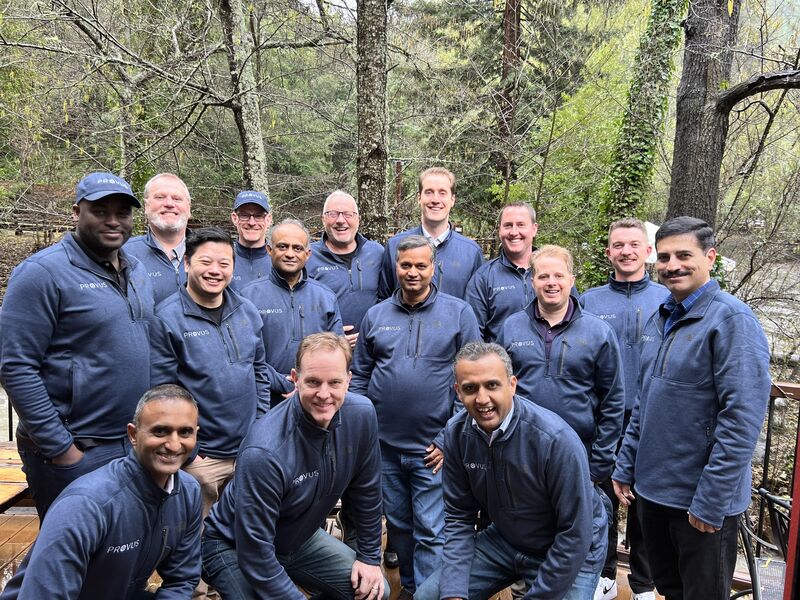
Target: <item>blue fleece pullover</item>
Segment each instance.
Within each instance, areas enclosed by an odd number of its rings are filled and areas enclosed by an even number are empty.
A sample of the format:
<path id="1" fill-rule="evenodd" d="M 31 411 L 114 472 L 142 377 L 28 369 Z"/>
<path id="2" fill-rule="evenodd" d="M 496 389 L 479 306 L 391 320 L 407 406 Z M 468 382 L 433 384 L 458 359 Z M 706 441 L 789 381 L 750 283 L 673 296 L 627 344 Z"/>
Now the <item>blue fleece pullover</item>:
<path id="1" fill-rule="evenodd" d="M 138 259 L 143 264 L 152 284 L 152 291 L 156 305 L 164 299 L 171 295 L 186 283 L 185 265 L 183 259 L 177 269 L 165 253 L 158 245 L 149 228 L 146 234 L 130 238 L 124 247 L 125 253 Z"/>
<path id="2" fill-rule="evenodd" d="M 637 394 L 639 381 L 641 350 L 641 333 L 650 316 L 654 313 L 669 294 L 667 287 L 652 281 L 646 273 L 643 279 L 630 282 L 616 280 L 613 275 L 609 276 L 607 284 L 587 290 L 580 298 L 579 302 L 582 308 L 604 320 L 615 332 L 621 350 L 623 372 L 625 377 L 626 411 L 632 411 Z"/>
<path id="3" fill-rule="evenodd" d="M 370 565 L 380 565 L 381 524 L 382 514 L 381 465 L 375 410 L 367 398 L 347 392 L 344 402 L 327 429 L 319 428 L 302 410 L 297 394 L 274 408 L 266 418 L 256 421 L 242 443 L 233 479 L 205 521 L 204 537 L 224 540 L 237 549 L 238 566 L 260 598 L 304 600 L 305 596 L 293 584 L 276 555 L 294 552 L 316 532 L 340 497 L 344 496 L 357 525 L 357 560 Z"/>
<path id="4" fill-rule="evenodd" d="M 445 539 L 440 590 L 440 598 L 467 598 L 475 540 L 475 526 L 479 510 L 487 514 L 504 539 L 518 551 L 542 561 L 536 579 L 524 598 L 561 599 L 569 589 L 581 567 L 603 564 L 606 542 L 604 536 L 606 517 L 602 502 L 591 484 L 585 450 L 574 431 L 557 415 L 516 395 L 511 421 L 505 432 L 491 443 L 475 429 L 473 419 L 464 410 L 449 421 L 445 431 L 445 460 L 443 478 L 445 509 Z"/>
<path id="5" fill-rule="evenodd" d="M 251 301 L 257 308 L 262 320 L 262 336 L 266 352 L 266 360 L 281 374 L 289 374 L 294 365 L 296 352 L 303 338 L 313 333 L 329 331 L 342 335 L 343 331 L 339 307 L 335 294 L 326 286 L 308 277 L 307 270 L 303 270 L 300 280 L 291 288 L 286 281 L 273 267 L 267 278 L 258 279 L 245 286 L 240 292 L 241 296 Z"/>
<path id="6" fill-rule="evenodd" d="M 549 360 L 545 356 L 545 342 L 534 320 L 535 300 L 522 311 L 514 314 L 506 320 L 497 341 L 510 355 L 518 381 L 517 390 L 519 394 L 558 414 L 575 430 L 587 449 L 592 480 L 597 482 L 606 480 L 613 471 L 616 447 L 621 436 L 625 402 L 624 378 L 621 373 L 621 356 L 615 334 L 604 321 L 595 316 L 582 311 L 574 298 L 575 302 L 573 315 L 567 326 L 557 333 L 553 341 Z"/>
<path id="7" fill-rule="evenodd" d="M 72 482 L 51 506 L 32 549 L 0 597 L 4 600 L 95 600 L 103 598 L 125 600 L 139 597 L 153 571 L 157 570 L 163 581 L 155 596 L 156 600 L 186 600 L 200 579 L 200 545 L 201 503 L 199 485 L 192 477 L 180 471 L 173 477 L 174 487 L 170 493 L 159 487 L 141 465 L 133 451 L 128 456 L 116 460 Z"/>
<path id="8" fill-rule="evenodd" d="M 267 277 L 272 268 L 271 258 L 267 250 L 266 244 L 258 248 L 250 248 L 243 246 L 236 240 L 234 246 L 235 253 L 234 270 L 231 284 L 231 288 L 238 291 L 242 289 L 249 283 L 254 280 Z"/>
<path id="9" fill-rule="evenodd" d="M 451 229 L 449 237 L 436 248 L 436 269 L 433 282 L 441 292 L 464 300 L 467 284 L 472 275 L 483 263 L 482 251 L 476 242 Z M 383 256 L 377 297 L 381 300 L 389 298 L 398 286 L 396 271 L 396 247 L 402 239 L 411 235 L 425 236 L 421 226 L 396 234 L 388 240 Z"/>
<path id="10" fill-rule="evenodd" d="M 152 291 L 145 269 L 136 259 L 121 253 L 129 265 L 127 296 L 105 269 L 88 257 L 70 234 L 58 243 L 35 254 L 14 268 L 0 313 L 0 379 L 19 417 L 18 435 L 29 438 L 47 458 L 53 458 L 65 452 L 76 438 L 119 439 L 124 436 L 138 399 L 150 386 L 149 374 L 150 356 L 148 331 L 153 317 Z"/>
<path id="11" fill-rule="evenodd" d="M 368 396 L 374 403 L 378 416 L 381 442 L 400 451 L 422 453 L 435 439 L 460 403 L 455 395 L 452 362 L 459 349 L 468 342 L 481 339 L 477 321 L 470 307 L 464 301 L 440 292 L 432 285 L 432 291 L 422 305 L 411 310 L 401 302 L 401 291 L 397 290 L 393 296 L 370 309 L 364 319 L 353 358 L 350 390 Z"/>
<path id="12" fill-rule="evenodd" d="M 306 265 L 309 276 L 330 288 L 337 296 L 344 325 L 354 325 L 354 332 L 358 332 L 362 320 L 367 310 L 376 304 L 379 273 L 384 250 L 382 245 L 366 239 L 362 234 L 356 234 L 357 249 L 350 266 L 325 245 L 326 233 L 320 241 L 311 244 L 312 253 Z"/>
<path id="13" fill-rule="evenodd" d="M 466 301 L 472 306 L 479 323 L 483 339 L 488 342 L 495 341 L 506 318 L 523 309 L 534 298 L 530 268 L 522 268 L 515 265 L 502 252 L 499 256 L 482 265 L 470 279 L 466 289 Z"/>
<path id="14" fill-rule="evenodd" d="M 253 303 L 228 290 L 224 290 L 224 306 L 219 327 L 189 296 L 186 288 L 182 287 L 179 291 L 160 303 L 156 310 L 156 321 L 151 334 L 152 353 L 151 384 L 178 383 L 192 393 L 200 408 L 200 428 L 198 434 L 199 454 L 215 458 L 235 458 L 240 443 L 251 423 L 269 410 L 270 394 L 270 372 L 267 366 L 261 333 L 261 320 Z"/>
<path id="15" fill-rule="evenodd" d="M 649 319 L 642 336 L 641 388 L 613 476 L 615 480 L 629 484 L 635 480 L 635 492 L 651 502 L 687 511 L 713 527 L 721 527 L 724 517 L 741 514 L 749 504 L 751 493 L 751 459 L 763 422 L 770 392 L 769 347 L 761 326 L 749 307 L 731 295 L 721 291 L 716 281 L 712 281 L 688 312 L 676 322 L 667 336 L 663 336 L 665 315 L 658 311 Z"/>

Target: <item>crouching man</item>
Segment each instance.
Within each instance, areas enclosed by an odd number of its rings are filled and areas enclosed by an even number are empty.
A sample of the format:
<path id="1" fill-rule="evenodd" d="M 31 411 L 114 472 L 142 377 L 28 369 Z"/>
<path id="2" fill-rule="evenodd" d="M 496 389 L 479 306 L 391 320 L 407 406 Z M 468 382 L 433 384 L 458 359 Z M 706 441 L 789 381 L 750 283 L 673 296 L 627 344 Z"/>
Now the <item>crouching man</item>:
<path id="1" fill-rule="evenodd" d="M 160 385 L 146 392 L 138 402 L 132 423 L 127 424 L 128 437 L 133 447 L 129 454 L 75 480 L 58 497 L 43 520 L 37 540 L 0 598 L 7 600 L 23 599 L 88 600 L 99 598 L 173 600 L 190 598 L 200 578 L 200 542 L 201 504 L 199 484 L 179 468 L 194 450 L 198 425 L 198 411 L 196 403 L 187 391 L 177 385 Z M 147 581 L 155 569 L 164 581 L 156 592 L 146 592 Z"/>
<path id="2" fill-rule="evenodd" d="M 559 416 L 515 394 L 516 384 L 508 354 L 498 345 L 472 341 L 461 349 L 455 359 L 456 391 L 466 409 L 452 418 L 445 429 L 444 495 L 445 501 L 445 540 L 442 565 L 415 593 L 415 600 L 463 599 L 484 600 L 523 577 L 529 589 L 524 598 L 586 600 L 593 596 L 606 548 L 606 510 L 591 482 L 586 451 L 576 433 Z M 476 519 L 479 509 L 493 521 L 491 525 L 476 535 Z"/>
<path id="3" fill-rule="evenodd" d="M 233 479 L 206 520 L 202 546 L 203 577 L 226 600 L 253 600 L 258 599 L 305 600 L 306 596 L 297 589 L 296 584 L 330 598 L 353 600 L 374 600 L 388 597 L 388 586 L 380 570 L 381 518 L 381 466 L 375 409 L 367 398 L 349 393 L 351 349 L 345 337 L 327 332 L 310 335 L 300 343 L 291 376 L 296 386 L 295 394 L 271 410 L 268 416 L 255 422 L 241 444 Z M 342 495 L 351 508 L 357 527 L 357 552 L 319 528 Z"/>

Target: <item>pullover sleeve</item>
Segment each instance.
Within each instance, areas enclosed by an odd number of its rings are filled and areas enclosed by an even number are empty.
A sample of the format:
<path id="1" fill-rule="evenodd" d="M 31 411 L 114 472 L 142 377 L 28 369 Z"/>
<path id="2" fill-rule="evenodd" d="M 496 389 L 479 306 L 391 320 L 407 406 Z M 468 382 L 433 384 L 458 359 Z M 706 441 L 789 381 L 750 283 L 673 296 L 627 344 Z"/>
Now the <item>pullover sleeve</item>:
<path id="1" fill-rule="evenodd" d="M 771 386 L 769 371 L 769 347 L 761 326 L 752 314 L 738 313 L 724 319 L 711 333 L 711 360 L 718 410 L 709 457 L 698 484 L 688 512 L 714 527 L 721 527 L 724 517 L 730 513 L 729 508 L 737 499 L 740 489 L 742 475 L 749 470 L 753 453 L 764 419 Z"/>
<path id="2" fill-rule="evenodd" d="M 10 399 L 26 433 L 47 458 L 53 458 L 62 454 L 69 448 L 73 441 L 72 435 L 64 425 L 49 394 L 41 374 L 47 353 L 58 326 L 61 293 L 50 272 L 34 262 L 26 261 L 16 268 L 10 280 L 0 312 L 0 380 Z"/>
<path id="3" fill-rule="evenodd" d="M 640 429 L 640 398 L 637 396 L 628 426 L 625 431 L 623 440 L 612 476 L 612 479 L 620 483 L 628 485 L 632 485 L 634 481 L 634 467 L 639 443 Z"/>
<path id="4" fill-rule="evenodd" d="M 472 276 L 467 285 L 465 296 L 466 300 L 473 310 L 479 325 L 481 335 L 481 339 L 486 339 L 487 333 L 487 324 L 489 320 L 489 303 L 486 292 L 485 278 L 481 274 L 476 272 Z"/>
<path id="5" fill-rule="evenodd" d="M 19 586 L 18 600 L 40 600 L 44 598 L 55 600 L 73 600 L 79 597 L 93 556 L 106 536 L 109 524 L 101 508 L 90 499 L 83 496 L 66 496 L 55 503 L 48 513 L 48 518 L 42 527 L 32 549 L 4 592 L 4 596 Z M 109 582 L 111 589 L 119 589 L 119 582 Z"/>
<path id="6" fill-rule="evenodd" d="M 591 479 L 596 482 L 604 481 L 610 476 L 614 466 L 616 448 L 621 437 L 625 406 L 625 394 L 622 359 L 618 343 L 615 335 L 610 327 L 606 326 L 606 338 L 597 357 L 594 378 L 594 390 L 599 402 L 595 417 L 597 433 L 592 445 L 589 463 Z"/>
<path id="7" fill-rule="evenodd" d="M 391 245 L 387 239 L 381 263 L 380 271 L 377 294 L 377 298 L 379 302 L 391 296 L 396 286 L 395 258 L 392 255 Z"/>
<path id="8" fill-rule="evenodd" d="M 179 347 L 182 342 L 172 334 L 167 324 L 157 315 L 152 324 L 150 337 L 151 353 L 151 359 L 150 378 L 152 386 L 164 384 L 178 384 L 178 370 L 179 362 L 178 357 L 180 353 Z"/>
<path id="9" fill-rule="evenodd" d="M 360 331 L 353 355 L 351 366 L 352 377 L 349 388 L 351 392 L 366 396 L 375 362 L 372 349 L 372 344 L 369 338 L 371 324 L 369 314 L 367 314 L 362 321 L 359 331 Z"/>
<path id="10" fill-rule="evenodd" d="M 442 571 L 440 579 L 440 598 L 468 598 L 470 572 L 474 554 L 475 538 L 475 528 L 479 506 L 471 490 L 467 474 L 463 466 L 457 442 L 456 428 L 452 428 L 445 433 L 443 445 L 446 456 L 443 473 L 443 490 L 445 506 L 445 520 Z"/>
<path id="11" fill-rule="evenodd" d="M 328 330 L 340 336 L 344 335 L 343 326 L 343 322 L 338 301 L 335 297 L 328 315 Z"/>
<path id="12" fill-rule="evenodd" d="M 193 485 L 182 482 L 182 493 L 187 495 L 187 526 L 183 536 L 178 544 L 162 562 L 158 565 L 156 569 L 162 579 L 162 584 L 156 594 L 156 600 L 183 600 L 192 596 L 192 592 L 200 580 L 201 570 L 200 542 L 202 509 L 199 485 L 189 482 Z"/>
<path id="13" fill-rule="evenodd" d="M 254 362 L 254 369 L 256 384 L 257 398 L 258 402 L 257 405 L 256 418 L 260 417 L 270 411 L 271 385 L 271 380 L 273 376 L 274 370 L 270 367 L 266 361 L 265 348 L 264 348 L 260 330 L 257 334 Z"/>
<path id="14" fill-rule="evenodd" d="M 562 436 L 553 440 L 545 472 L 545 476 L 556 520 L 556 535 L 540 567 L 536 578 L 524 598 L 528 600 L 553 599 L 562 599 L 572 585 L 591 548 L 593 531 L 594 490 L 590 480 L 583 447 L 576 434 Z"/>
<path id="15" fill-rule="evenodd" d="M 239 567 L 250 584 L 259 600 L 270 600 L 278 598 L 289 600 L 306 600 L 304 596 L 293 583 L 277 558 L 274 544 L 284 486 L 281 466 L 274 456 L 264 450 L 246 447 L 239 455 L 235 472 L 235 504 L 236 508 L 235 531 L 237 557 Z"/>
<path id="16" fill-rule="evenodd" d="M 355 474 L 344 495 L 349 499 L 348 503 L 353 509 L 357 524 L 357 560 L 370 565 L 381 565 L 382 510 L 381 459 L 378 432 L 377 418 L 373 406 L 365 406 L 367 417 L 362 420 L 360 436 L 365 430 L 368 434 L 360 452 Z"/>

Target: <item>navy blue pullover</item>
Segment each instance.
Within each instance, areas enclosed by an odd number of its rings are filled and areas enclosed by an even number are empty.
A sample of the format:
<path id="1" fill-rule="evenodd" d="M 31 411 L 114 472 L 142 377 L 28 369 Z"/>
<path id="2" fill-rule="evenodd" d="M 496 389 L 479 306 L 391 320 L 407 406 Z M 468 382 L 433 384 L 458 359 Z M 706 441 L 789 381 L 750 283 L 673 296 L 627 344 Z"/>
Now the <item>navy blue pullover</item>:
<path id="1" fill-rule="evenodd" d="M 606 480 L 613 470 L 616 448 L 621 436 L 625 402 L 624 378 L 621 373 L 621 356 L 616 337 L 609 325 L 597 317 L 582 311 L 575 300 L 573 316 L 569 323 L 554 336 L 549 360 L 545 354 L 545 341 L 534 320 L 533 313 L 536 300 L 506 320 L 497 341 L 510 355 L 518 381 L 517 390 L 519 394 L 556 413 L 573 427 L 587 449 L 592 480 L 597 482 Z"/>
<path id="2" fill-rule="evenodd" d="M 619 281 L 610 274 L 607 284 L 587 290 L 579 299 L 580 307 L 602 319 L 611 326 L 617 336 L 622 357 L 622 365 L 625 377 L 626 411 L 632 411 L 637 395 L 640 370 L 640 362 L 642 346 L 641 341 L 642 330 L 649 318 L 669 295 L 667 287 L 652 281 L 646 273 L 643 279 L 631 282 Z"/>
<path id="3" fill-rule="evenodd" d="M 379 275 L 384 249 L 380 244 L 366 239 L 362 234 L 356 234 L 357 249 L 350 266 L 325 245 L 326 233 L 320 241 L 311 244 L 312 252 L 306 265 L 309 276 L 330 288 L 337 296 L 344 325 L 353 325 L 356 333 L 367 310 L 376 304 Z"/>
<path id="4" fill-rule="evenodd" d="M 144 266 L 151 281 L 155 305 L 171 295 L 186 283 L 185 262 L 181 260 L 179 267 L 175 267 L 169 258 L 153 238 L 152 233 L 149 229 L 146 234 L 130 238 L 124 246 L 126 254 L 137 258 Z"/>
<path id="5" fill-rule="evenodd" d="M 530 268 L 522 268 L 515 265 L 502 252 L 499 256 L 482 265 L 469 280 L 466 291 L 466 300 L 472 307 L 478 320 L 483 338 L 487 342 L 495 342 L 506 318 L 523 309 L 534 297 Z"/>
<path id="6" fill-rule="evenodd" d="M 241 289 L 240 294 L 255 304 L 263 322 L 262 333 L 267 361 L 281 374 L 289 374 L 294 365 L 296 352 L 303 338 L 314 333 L 329 331 L 343 335 L 342 322 L 336 295 L 326 286 L 308 277 L 305 268 L 300 279 L 292 289 L 273 267 L 268 277 L 255 280 Z"/>
<path id="7" fill-rule="evenodd" d="M 470 567 L 474 553 L 476 516 L 479 510 L 488 516 L 503 538 L 518 551 L 542 561 L 537 576 L 524 598 L 560 600 L 570 588 L 580 569 L 586 565 L 599 565 L 604 559 L 606 542 L 604 536 L 606 517 L 602 502 L 590 481 L 586 453 L 576 434 L 561 418 L 519 396 L 515 396 L 513 414 L 507 430 L 490 444 L 474 427 L 474 421 L 465 410 L 453 417 L 447 424 L 445 432 L 445 456 L 443 482 L 445 506 L 445 539 L 440 590 L 440 598 L 468 598 Z"/>
<path id="8" fill-rule="evenodd" d="M 634 481 L 637 494 L 651 502 L 687 511 L 707 524 L 720 528 L 724 517 L 741 514 L 749 505 L 751 493 L 751 459 L 763 423 L 771 387 L 768 342 L 760 325 L 749 306 L 722 290 L 713 280 L 690 310 L 676 322 L 667 336 L 663 336 L 665 316 L 657 311 L 646 324 L 642 337 L 641 388 L 612 478 L 628 485 Z"/>
<path id="9" fill-rule="evenodd" d="M 226 289 L 221 322 L 218 326 L 190 297 L 184 286 L 179 291 L 160 303 L 156 310 L 156 322 L 151 333 L 152 354 L 151 381 L 153 385 L 176 382 L 192 393 L 200 408 L 200 428 L 198 434 L 199 454 L 215 458 L 235 458 L 240 443 L 251 423 L 269 410 L 270 394 L 270 371 L 267 366 L 261 333 L 261 320 L 253 303 Z"/>
<path id="10" fill-rule="evenodd" d="M 130 268 L 126 295 L 105 269 L 89 258 L 70 234 L 58 243 L 31 256 L 13 270 L 0 314 L 0 379 L 19 417 L 18 435 L 30 439 L 45 457 L 53 458 L 67 451 L 75 438 L 122 439 L 139 398 L 149 388 L 150 349 L 148 332 L 153 316 L 153 301 L 149 278 L 139 261 L 122 253 Z"/>
<path id="11" fill-rule="evenodd" d="M 477 321 L 470 307 L 462 300 L 439 292 L 433 287 L 427 299 L 418 308 L 410 309 L 401 302 L 401 291 L 397 290 L 393 296 L 370 309 L 364 319 L 353 358 L 350 390 L 368 396 L 375 405 L 378 416 L 381 442 L 400 451 L 422 453 L 433 442 L 455 410 L 461 406 L 455 394 L 452 363 L 458 351 L 465 343 L 481 339 Z"/>
<path id="12" fill-rule="evenodd" d="M 304 599 L 275 556 L 295 551 L 316 532 L 340 497 L 344 495 L 357 525 L 357 559 L 366 564 L 379 566 L 382 525 L 381 466 L 375 410 L 366 398 L 347 392 L 344 402 L 327 429 L 321 428 L 308 418 L 302 409 L 297 394 L 274 408 L 266 418 L 256 421 L 242 443 L 233 479 L 205 521 L 204 537 L 224 540 L 236 548 L 239 567 L 260 599 Z"/>
<path id="13" fill-rule="evenodd" d="M 180 471 L 173 477 L 174 487 L 170 493 L 159 487 L 141 465 L 133 451 L 126 457 L 118 459 L 72 482 L 59 496 L 50 508 L 30 553 L 1 595 L 1 600 L 96 600 L 104 598 L 123 600 L 137 598 L 155 569 L 164 581 L 155 596 L 156 600 L 186 600 L 200 579 L 200 547 L 201 503 L 199 485 L 192 477 Z"/>
<path id="14" fill-rule="evenodd" d="M 451 229 L 449 237 L 436 248 L 436 269 L 433 282 L 441 292 L 463 299 L 465 298 L 467 283 L 474 273 L 483 263 L 482 251 L 476 242 Z M 378 298 L 382 300 L 388 298 L 398 287 L 396 272 L 396 247 L 402 239 L 411 235 L 425 236 L 421 225 L 390 237 L 383 255 L 378 291 Z"/>
<path id="15" fill-rule="evenodd" d="M 254 280 L 267 277 L 272 268 L 271 258 L 267 250 L 266 244 L 258 248 L 251 248 L 243 246 L 236 240 L 234 246 L 235 253 L 234 270 L 231 284 L 231 288 L 238 291 L 242 289 L 249 283 Z"/>

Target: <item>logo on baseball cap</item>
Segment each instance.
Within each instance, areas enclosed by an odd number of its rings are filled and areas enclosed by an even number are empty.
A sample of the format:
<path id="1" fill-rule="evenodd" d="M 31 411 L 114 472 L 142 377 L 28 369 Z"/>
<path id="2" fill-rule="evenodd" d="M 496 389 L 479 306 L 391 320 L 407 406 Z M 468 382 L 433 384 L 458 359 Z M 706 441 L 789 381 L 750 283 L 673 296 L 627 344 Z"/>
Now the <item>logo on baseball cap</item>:
<path id="1" fill-rule="evenodd" d="M 111 173 L 105 172 L 93 172 L 81 179 L 76 188 L 76 204 L 83 200 L 92 201 L 96 201 L 111 195 L 117 195 L 126 197 L 134 207 L 141 207 L 130 186 L 125 180 Z"/>

